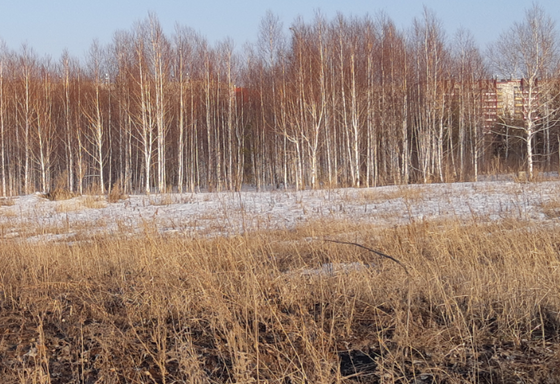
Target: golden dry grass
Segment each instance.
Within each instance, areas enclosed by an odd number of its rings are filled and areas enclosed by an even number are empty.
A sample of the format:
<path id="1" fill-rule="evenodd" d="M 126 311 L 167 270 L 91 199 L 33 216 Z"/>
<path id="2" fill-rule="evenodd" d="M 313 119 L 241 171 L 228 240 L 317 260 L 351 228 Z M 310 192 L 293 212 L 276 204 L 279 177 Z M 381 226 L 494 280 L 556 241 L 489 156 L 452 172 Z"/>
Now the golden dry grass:
<path id="1" fill-rule="evenodd" d="M 103 196 L 99 196 L 87 195 L 73 198 L 68 200 L 58 201 L 55 207 L 55 212 L 60 213 L 74 212 L 78 211 L 82 211 L 86 209 L 96 209 L 105 208 L 107 205 L 107 200 Z"/>
<path id="2" fill-rule="evenodd" d="M 81 200 L 84 206 L 84 207 L 89 208 L 95 209 L 104 208 L 107 206 L 107 200 L 103 196 L 97 195 L 85 195 L 87 196 L 83 196 Z"/>
<path id="3" fill-rule="evenodd" d="M 161 194 L 156 194 L 148 196 L 148 204 L 154 206 L 167 206 L 175 204 L 182 204 L 189 203 L 193 202 L 192 196 L 189 194 L 165 193 L 159 193 Z M 212 196 L 209 196 L 208 199 L 212 199 Z"/>
<path id="4" fill-rule="evenodd" d="M 560 300 L 560 233 L 556 228 L 510 218 L 499 223 L 446 221 L 433 224 L 422 222 L 387 229 L 341 222 L 314 222 L 290 231 L 270 231 L 237 237 L 206 239 L 163 236 L 147 224 L 141 237 L 100 236 L 69 244 L 34 244 L 4 241 L 0 246 L 0 375 L 3 383 L 249 383 L 254 382 L 283 383 L 394 383 L 427 382 L 464 383 L 557 382 L 560 372 L 559 324 Z M 355 246 L 326 242 L 322 239 L 358 242 L 397 258 L 407 266 L 409 275 L 398 264 Z"/>
<path id="5" fill-rule="evenodd" d="M 560 196 L 556 196 L 552 198 L 542 202 L 539 207 L 542 211 L 547 217 L 552 219 L 560 217 Z"/>
<path id="6" fill-rule="evenodd" d="M 14 198 L 10 197 L 1 197 L 0 200 L 0 207 L 5 206 L 13 206 L 15 203 Z"/>
<path id="7" fill-rule="evenodd" d="M 18 213 L 16 209 L 12 208 L 2 208 L 4 209 L 0 209 L 0 217 L 9 218 L 14 218 L 18 216 Z"/>
<path id="8" fill-rule="evenodd" d="M 117 180 L 113 185 L 109 192 L 107 194 L 107 201 L 110 203 L 115 203 L 119 201 L 127 198 L 127 195 L 125 194 L 120 182 L 120 180 Z"/>
<path id="9" fill-rule="evenodd" d="M 172 204 L 179 203 L 175 199 L 173 194 L 163 193 L 162 194 L 152 195 L 149 196 L 149 204 L 153 206 L 167 206 Z"/>
<path id="10" fill-rule="evenodd" d="M 413 204 L 424 199 L 426 196 L 426 191 L 414 185 L 403 185 L 396 188 L 378 188 L 356 189 L 351 189 L 343 190 L 340 200 L 344 202 L 348 201 L 361 204 L 380 204 L 389 200 L 402 199 L 408 203 Z"/>

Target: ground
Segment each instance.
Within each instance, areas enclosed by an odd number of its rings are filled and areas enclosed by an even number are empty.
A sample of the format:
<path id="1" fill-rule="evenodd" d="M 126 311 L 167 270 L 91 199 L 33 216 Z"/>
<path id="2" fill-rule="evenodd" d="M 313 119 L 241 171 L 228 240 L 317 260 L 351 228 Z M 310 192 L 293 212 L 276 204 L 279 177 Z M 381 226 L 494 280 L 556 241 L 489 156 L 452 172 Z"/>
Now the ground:
<path id="1" fill-rule="evenodd" d="M 0 209 L 1 238 L 25 238 L 31 241 L 71 241 L 99 233 L 140 233 L 146 226 L 155 227 L 161 234 L 177 234 L 191 236 L 233 236 L 253 231 L 287 229 L 316 220 L 344 220 L 367 223 L 387 227 L 418 221 L 428 221 L 454 218 L 465 221 L 474 218 L 492 221 L 514 216 L 523 219 L 557 223 L 557 215 L 554 211 L 556 204 L 560 205 L 560 180 L 526 183 L 510 181 L 492 181 L 471 183 L 434 184 L 355 189 L 335 189 L 296 191 L 238 192 L 130 195 L 114 203 L 108 203 L 104 196 L 82 196 L 60 201 L 50 201 L 37 194 L 6 199 Z"/>
<path id="2" fill-rule="evenodd" d="M 0 199 L 0 376 L 3 383 L 262 383 L 558 383 L 560 376 L 560 181 L 555 179 L 528 183 L 510 180 L 332 190 L 199 193 L 117 196 L 78 196 L 54 201 L 40 194 Z"/>

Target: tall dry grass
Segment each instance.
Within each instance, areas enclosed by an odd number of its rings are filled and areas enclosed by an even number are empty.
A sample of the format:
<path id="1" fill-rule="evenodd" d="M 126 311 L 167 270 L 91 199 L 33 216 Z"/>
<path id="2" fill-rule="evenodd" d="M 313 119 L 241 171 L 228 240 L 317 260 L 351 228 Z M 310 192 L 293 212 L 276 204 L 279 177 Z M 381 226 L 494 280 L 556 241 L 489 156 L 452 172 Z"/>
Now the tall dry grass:
<path id="1" fill-rule="evenodd" d="M 557 382 L 560 375 L 559 321 L 560 301 L 560 232 L 553 227 L 513 219 L 491 224 L 478 222 L 412 223 L 391 229 L 347 223 L 315 222 L 291 231 L 271 231 L 238 237 L 206 239 L 160 236 L 154 228 L 146 227 L 141 238 L 127 238 L 107 235 L 72 244 L 30 244 L 19 241 L 0 244 L 0 375 L 3 383 L 337 383 L 464 383 Z M 358 247 L 322 241 L 322 238 L 358 242 L 399 259 L 408 268 L 408 274 L 399 265 Z"/>

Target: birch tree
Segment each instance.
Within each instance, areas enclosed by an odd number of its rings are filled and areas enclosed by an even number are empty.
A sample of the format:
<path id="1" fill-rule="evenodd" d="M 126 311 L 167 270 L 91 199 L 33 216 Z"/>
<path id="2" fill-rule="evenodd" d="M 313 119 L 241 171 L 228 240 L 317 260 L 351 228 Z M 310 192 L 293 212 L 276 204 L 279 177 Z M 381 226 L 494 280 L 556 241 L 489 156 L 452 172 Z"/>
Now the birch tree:
<path id="1" fill-rule="evenodd" d="M 501 124 L 517 132 L 516 136 L 521 138 L 525 142 L 527 171 L 530 178 L 534 177 L 534 140 L 537 134 L 547 128 L 542 122 L 550 119 L 550 115 L 557 112 L 557 108 L 549 108 L 558 98 L 558 91 L 553 80 L 558 77 L 559 59 L 558 34 L 553 20 L 539 5 L 535 5 L 527 10 L 523 21 L 514 23 L 512 27 L 502 33 L 497 41 L 490 48 L 490 56 L 497 70 L 505 77 L 513 75 L 522 79 L 520 93 L 523 100 L 522 122 L 517 124 L 512 121 L 503 120 Z"/>
<path id="2" fill-rule="evenodd" d="M 106 139 L 106 120 L 103 113 L 103 84 L 105 73 L 104 67 L 105 53 L 98 42 L 94 42 L 90 48 L 88 66 L 89 64 L 89 79 L 91 82 L 91 88 L 87 102 L 82 111 L 88 122 L 88 132 L 87 136 L 90 146 L 83 147 L 91 157 L 95 165 L 94 168 L 97 173 L 100 191 L 103 195 L 105 192 L 105 174 L 104 176 L 106 155 L 104 152 L 104 146 Z"/>
<path id="3" fill-rule="evenodd" d="M 467 174 L 468 156 L 470 156 L 474 180 L 477 180 L 479 172 L 479 160 L 484 148 L 483 141 L 484 112 L 481 107 L 485 100 L 484 94 L 491 93 L 496 90 L 488 89 L 489 78 L 483 58 L 470 33 L 466 30 L 460 29 L 455 36 L 453 58 L 454 65 L 453 74 L 457 80 L 457 100 L 458 148 L 459 180 L 463 181 Z"/>
<path id="4" fill-rule="evenodd" d="M 146 49 L 146 42 L 145 29 L 138 25 L 135 32 L 134 42 L 135 58 L 135 67 L 133 71 L 135 86 L 134 100 L 136 107 L 134 117 L 137 130 L 137 136 L 142 154 L 143 160 L 143 188 L 145 193 L 150 194 L 152 175 L 151 173 L 153 152 L 155 123 L 152 99 L 152 89 L 149 79 L 149 69 Z"/>
<path id="5" fill-rule="evenodd" d="M 154 104 L 155 123 L 157 134 L 157 170 L 158 186 L 159 192 L 165 192 L 167 182 L 166 171 L 166 138 L 168 127 L 167 117 L 168 113 L 168 100 L 166 96 L 167 92 L 169 74 L 170 58 L 170 45 L 155 14 L 150 14 L 148 21 L 149 25 L 150 57 L 151 70 L 153 78 L 155 99 Z"/>
<path id="6" fill-rule="evenodd" d="M 7 104 L 5 88 L 5 77 L 7 74 L 8 64 L 7 49 L 4 42 L 0 41 L 0 168 L 1 166 L 0 174 L 1 180 L 2 196 L 7 196 L 7 185 L 6 152 L 6 120 Z"/>
<path id="7" fill-rule="evenodd" d="M 413 31 L 416 79 L 415 90 L 416 95 L 415 106 L 415 127 L 417 138 L 417 155 L 423 181 L 427 182 L 436 175 L 443 182 L 443 127 L 446 80 L 445 76 L 447 53 L 444 34 L 439 21 L 432 12 L 425 8 L 422 20 L 415 20 Z"/>
<path id="8" fill-rule="evenodd" d="M 33 190 L 31 185 L 33 181 L 32 176 L 32 139 L 31 130 L 35 120 L 32 107 L 36 86 L 38 60 L 33 50 L 25 44 L 18 58 L 19 75 L 18 76 L 19 82 L 18 93 L 16 97 L 20 121 L 18 124 L 21 130 L 23 142 L 23 189 L 24 193 L 29 193 Z"/>

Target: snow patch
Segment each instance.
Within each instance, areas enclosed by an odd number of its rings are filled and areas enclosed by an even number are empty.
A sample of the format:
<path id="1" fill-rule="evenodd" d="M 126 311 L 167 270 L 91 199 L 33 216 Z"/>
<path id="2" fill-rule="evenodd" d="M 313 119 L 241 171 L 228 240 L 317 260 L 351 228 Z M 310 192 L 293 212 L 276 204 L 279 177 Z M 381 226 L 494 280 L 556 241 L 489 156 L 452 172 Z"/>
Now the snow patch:
<path id="1" fill-rule="evenodd" d="M 518 183 L 506 180 L 463 183 L 416 185 L 353 189 L 349 188 L 300 191 L 231 192 L 153 195 L 134 195 L 115 203 L 107 203 L 104 197 L 78 197 L 65 201 L 50 201 L 37 194 L 15 197 L 11 206 L 0 206 L 0 240 L 14 237 L 27 238 L 31 241 L 63 241 L 79 235 L 87 237 L 102 233 L 139 234 L 149 228 L 168 235 L 211 236 L 232 236 L 260 230 L 291 229 L 302 223 L 318 220 L 329 221 L 343 220 L 353 223 L 368 223 L 383 226 L 400 225 L 416 221 L 427 221 L 451 218 L 466 220 L 474 219 L 488 221 L 514 217 L 519 219 L 558 222 L 558 218 L 548 214 L 543 207 L 547 204 L 560 207 L 560 181 L 547 181 L 535 183 Z"/>

